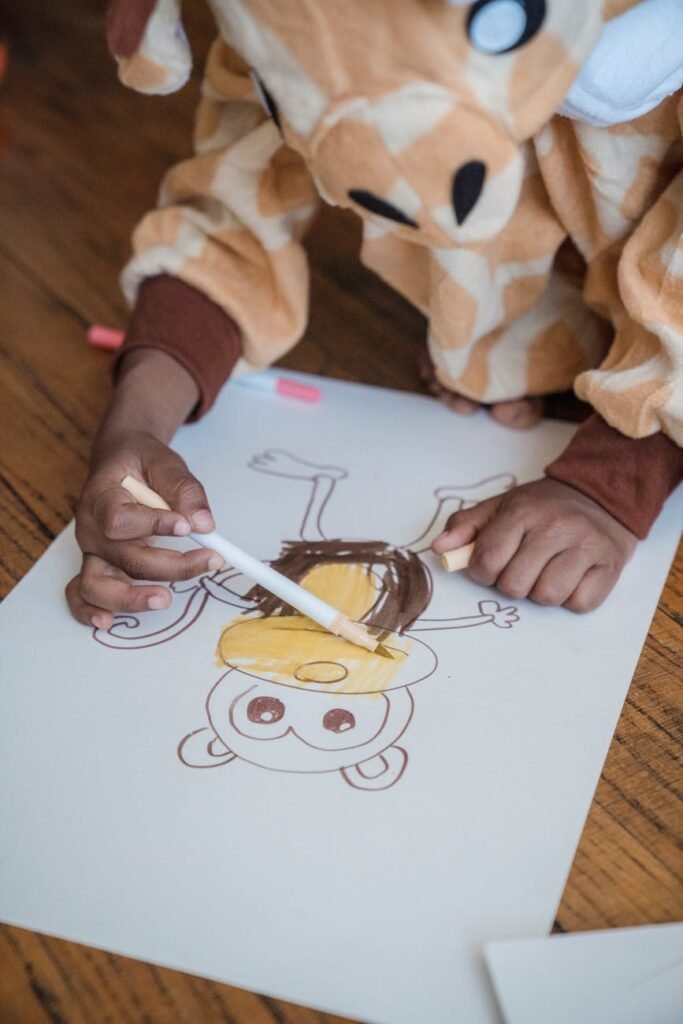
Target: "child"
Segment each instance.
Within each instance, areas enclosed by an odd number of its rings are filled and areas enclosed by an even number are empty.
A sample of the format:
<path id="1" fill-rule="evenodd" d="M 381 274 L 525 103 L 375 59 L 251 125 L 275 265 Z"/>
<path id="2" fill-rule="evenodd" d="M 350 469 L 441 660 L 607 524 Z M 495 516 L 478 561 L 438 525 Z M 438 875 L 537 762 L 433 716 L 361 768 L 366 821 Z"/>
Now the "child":
<path id="1" fill-rule="evenodd" d="M 543 394 L 571 388 L 596 410 L 543 478 L 456 514 L 433 546 L 438 552 L 476 540 L 470 574 L 506 595 L 585 612 L 601 604 L 683 473 L 683 192 L 681 62 L 683 7 L 675 0 L 593 0 L 318 0 L 212 0 L 221 36 L 212 48 L 196 124 L 196 155 L 169 171 L 157 207 L 138 226 L 123 288 L 134 306 L 112 400 L 94 445 L 91 469 L 77 512 L 77 536 L 84 553 L 82 570 L 66 590 L 76 618 L 107 630 L 114 612 L 168 607 L 171 593 L 162 585 L 134 585 L 135 580 L 179 581 L 222 566 L 219 556 L 201 549 L 184 554 L 150 546 L 147 537 L 211 530 L 214 525 L 203 488 L 167 445 L 181 422 L 203 415 L 237 364 L 261 367 L 289 350 L 305 329 L 308 274 L 300 239 L 320 199 L 354 209 L 365 223 L 361 259 L 427 314 L 434 387 L 460 413 L 485 403 L 499 422 L 521 428 L 539 418 Z M 176 0 L 113 0 L 108 33 L 122 81 L 144 92 L 169 92 L 185 83 L 191 64 Z M 128 472 L 145 479 L 168 500 L 174 512 L 157 512 L 135 506 L 119 485 Z"/>

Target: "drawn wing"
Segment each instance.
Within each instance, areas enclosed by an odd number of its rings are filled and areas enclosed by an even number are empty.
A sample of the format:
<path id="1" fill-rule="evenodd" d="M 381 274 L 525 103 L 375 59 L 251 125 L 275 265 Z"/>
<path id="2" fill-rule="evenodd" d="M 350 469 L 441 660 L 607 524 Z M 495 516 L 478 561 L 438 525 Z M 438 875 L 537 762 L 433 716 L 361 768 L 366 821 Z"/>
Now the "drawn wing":
<path id="1" fill-rule="evenodd" d="M 121 650 L 140 649 L 154 646 L 168 642 L 185 631 L 199 618 L 209 598 L 207 591 L 202 586 L 197 586 L 192 590 L 180 615 L 170 623 L 159 629 L 146 632 L 140 618 L 134 615 L 116 615 L 110 630 L 93 629 L 93 638 L 103 646 Z"/>
<path id="2" fill-rule="evenodd" d="M 242 610 L 253 608 L 253 602 L 246 597 L 253 585 L 242 573 L 232 567 L 227 570 L 222 570 L 213 574 L 202 577 L 201 584 L 210 596 L 223 603 Z M 244 581 L 245 593 L 241 592 L 233 586 L 236 580 Z"/>

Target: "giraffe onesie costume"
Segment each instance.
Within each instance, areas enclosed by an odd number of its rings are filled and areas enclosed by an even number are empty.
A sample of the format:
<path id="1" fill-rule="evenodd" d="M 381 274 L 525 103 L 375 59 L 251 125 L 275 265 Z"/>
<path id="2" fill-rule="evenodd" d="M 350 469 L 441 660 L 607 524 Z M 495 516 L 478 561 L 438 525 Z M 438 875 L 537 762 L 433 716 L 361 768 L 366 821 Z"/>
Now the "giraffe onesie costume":
<path id="1" fill-rule="evenodd" d="M 481 0 L 471 4 L 456 0 L 210 0 L 220 34 L 210 52 L 196 121 L 195 153 L 166 174 L 156 209 L 145 216 L 134 233 L 134 254 L 123 275 L 124 292 L 134 308 L 123 354 L 138 346 L 157 346 L 180 360 L 200 385 L 200 415 L 235 368 L 262 368 L 294 346 L 306 327 L 309 273 L 301 240 L 321 201 L 354 209 L 363 221 L 362 260 L 427 316 L 429 352 L 441 385 L 486 404 L 573 388 L 596 411 L 548 473 L 591 496 L 641 537 L 683 473 L 683 69 L 681 0 Z M 123 83 L 145 92 L 169 93 L 186 82 L 192 64 L 180 23 L 179 0 L 117 0 L 110 6 L 109 37 Z"/>

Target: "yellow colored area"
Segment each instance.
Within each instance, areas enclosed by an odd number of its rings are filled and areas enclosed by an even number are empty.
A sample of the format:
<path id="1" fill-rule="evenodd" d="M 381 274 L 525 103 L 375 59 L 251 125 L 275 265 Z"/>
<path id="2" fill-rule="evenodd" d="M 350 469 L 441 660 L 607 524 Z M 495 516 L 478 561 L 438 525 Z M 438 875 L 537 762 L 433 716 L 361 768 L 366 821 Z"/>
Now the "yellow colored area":
<path id="1" fill-rule="evenodd" d="M 341 563 L 317 566 L 307 573 L 300 582 L 301 587 L 343 612 L 352 620 L 359 621 L 368 613 L 378 599 L 378 593 L 375 578 L 365 565 L 357 564 Z"/>
<path id="2" fill-rule="evenodd" d="M 297 614 L 240 619 L 226 628 L 220 637 L 217 653 L 221 662 L 273 682 L 342 693 L 364 693 L 381 692 L 387 688 L 408 654 L 411 643 L 409 639 L 393 635 L 384 643 L 392 655 L 390 659 L 366 650 L 330 633 L 304 616 Z M 306 589 L 339 608 L 352 619 L 360 619 L 374 604 L 378 596 L 373 578 L 364 565 L 335 564 L 316 567 L 301 582 Z"/>
<path id="3" fill-rule="evenodd" d="M 302 664 L 295 672 L 295 678 L 301 682 L 315 682 L 329 684 L 341 681 L 347 677 L 348 671 L 346 667 L 338 662 L 319 661 Z"/>

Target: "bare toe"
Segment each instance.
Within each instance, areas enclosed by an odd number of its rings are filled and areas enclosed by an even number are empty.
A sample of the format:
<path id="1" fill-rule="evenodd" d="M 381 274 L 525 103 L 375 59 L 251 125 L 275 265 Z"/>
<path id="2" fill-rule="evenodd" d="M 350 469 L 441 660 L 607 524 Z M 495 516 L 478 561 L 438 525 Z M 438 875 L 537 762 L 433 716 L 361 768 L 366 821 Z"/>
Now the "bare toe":
<path id="1" fill-rule="evenodd" d="M 444 403 L 453 411 L 460 415 L 469 416 L 475 413 L 481 408 L 480 404 L 460 395 L 451 392 L 445 391 L 439 396 Z"/>
<path id="2" fill-rule="evenodd" d="M 434 374 L 432 365 L 430 361 L 431 373 L 422 375 L 428 391 L 435 397 L 441 401 L 457 414 L 469 416 L 476 412 L 481 407 L 480 403 L 464 397 L 456 392 L 452 391 L 441 383 Z"/>
<path id="3" fill-rule="evenodd" d="M 544 410 L 543 398 L 538 397 L 497 403 L 491 406 L 491 415 L 498 422 L 507 427 L 514 429 L 527 429 L 534 425 L 542 419 Z"/>

